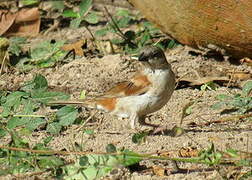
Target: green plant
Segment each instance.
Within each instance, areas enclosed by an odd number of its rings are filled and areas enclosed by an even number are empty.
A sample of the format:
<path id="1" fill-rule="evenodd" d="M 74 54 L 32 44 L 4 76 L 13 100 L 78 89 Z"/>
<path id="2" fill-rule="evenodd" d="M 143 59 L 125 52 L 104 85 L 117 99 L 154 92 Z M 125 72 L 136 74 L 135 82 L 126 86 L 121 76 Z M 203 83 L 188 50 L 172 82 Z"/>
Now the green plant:
<path id="1" fill-rule="evenodd" d="M 113 144 L 107 145 L 106 150 L 108 152 L 79 152 L 57 151 L 53 151 L 46 147 L 50 139 L 44 139 L 42 143 L 37 143 L 33 149 L 29 149 L 29 145 L 27 141 L 19 138 L 17 135 L 12 133 L 12 140 L 10 145 L 15 147 L 0 146 L 0 165 L 1 163 L 0 173 L 5 175 L 10 173 L 14 174 L 22 172 L 23 173 L 30 171 L 36 171 L 34 174 L 38 172 L 50 172 L 48 176 L 60 179 L 98 179 L 107 174 L 112 170 L 123 166 L 126 167 L 136 164 L 143 160 L 162 160 L 189 163 L 199 163 L 217 167 L 221 165 L 230 166 L 243 166 L 250 167 L 252 166 L 251 153 L 238 151 L 233 149 L 228 149 L 224 152 L 216 149 L 213 144 L 207 149 L 200 152 L 197 157 L 192 157 L 184 158 L 176 157 L 172 158 L 168 156 L 156 155 L 158 153 L 139 154 L 123 148 L 118 150 Z M 74 161 L 66 163 L 63 159 L 51 155 L 49 154 L 74 155 L 81 155 Z M 242 177 L 250 177 L 252 173 L 248 172 Z"/>
<path id="2" fill-rule="evenodd" d="M 71 18 L 75 18 L 72 20 L 71 19 L 70 27 L 74 28 L 78 28 L 80 25 L 82 21 L 83 21 L 87 22 L 91 24 L 95 24 L 99 21 L 99 17 L 98 16 L 94 11 L 90 11 L 90 10 L 92 6 L 92 0 L 82 0 L 77 11 L 71 10 L 73 9 L 64 10 L 62 15 L 65 17 Z"/>
<path id="3" fill-rule="evenodd" d="M 37 74 L 32 81 L 28 82 L 18 91 L 13 92 L 9 92 L 1 91 L 0 98 L 0 109 L 2 109 L 0 125 L 0 135 L 6 134 L 5 129 L 13 130 L 17 127 L 23 127 L 30 132 L 42 126 L 45 126 L 48 132 L 52 134 L 58 134 L 62 127 L 67 126 L 73 123 L 77 117 L 78 111 L 72 106 L 66 106 L 59 109 L 56 114 L 47 116 L 44 114 L 37 113 L 42 110 L 49 101 L 56 100 L 65 100 L 69 98 L 69 96 L 63 93 L 59 92 L 52 92 L 48 91 L 48 85 L 47 81 L 44 76 Z"/>
<path id="4" fill-rule="evenodd" d="M 22 71 L 28 71 L 34 68 L 35 67 L 43 68 L 47 67 L 51 67 L 55 65 L 58 62 L 63 59 L 63 58 L 66 54 L 67 53 L 60 49 L 63 45 L 64 43 L 64 41 L 44 41 L 42 42 L 36 46 L 31 48 L 30 52 L 28 57 L 21 58 L 17 64 L 15 65 Z"/>
<path id="5" fill-rule="evenodd" d="M 199 153 L 199 157 L 198 157 L 200 161 L 204 161 L 206 163 L 210 165 L 215 165 L 219 164 L 223 155 L 223 154 L 215 149 L 214 144 L 212 144 L 211 147 L 206 150 L 204 150 Z"/>
<path id="6" fill-rule="evenodd" d="M 8 49 L 9 53 L 17 56 L 20 56 L 21 52 L 22 54 L 21 45 L 23 45 L 25 42 L 26 44 L 26 38 L 22 37 L 13 37 L 8 41 L 10 41 L 10 45 Z"/>
<path id="7" fill-rule="evenodd" d="M 252 110 L 252 98 L 251 94 L 252 90 L 252 81 L 248 81 L 243 87 L 242 89 L 242 93 L 240 94 L 236 94 L 232 96 L 221 94 L 216 97 L 220 102 L 218 102 L 212 106 L 212 108 L 217 109 L 219 109 L 223 107 L 223 106 L 227 108 L 237 110 L 237 112 L 243 114 L 247 112 Z"/>
<path id="8" fill-rule="evenodd" d="M 201 84 L 200 90 L 204 91 L 209 90 L 216 90 L 218 86 L 217 84 L 212 81 L 206 83 L 202 85 Z"/>
<path id="9" fill-rule="evenodd" d="M 29 172 L 40 171 L 45 171 L 49 169 L 53 170 L 51 171 L 56 171 L 57 167 L 61 166 L 65 163 L 63 159 L 53 155 L 37 154 L 36 154 L 29 152 L 18 151 L 19 150 L 17 149 L 29 148 L 29 141 L 23 138 L 19 137 L 19 135 L 13 131 L 10 132 L 11 138 L 11 140 L 9 144 L 10 147 L 16 147 L 17 151 L 13 151 L 5 149 L 0 149 L 0 176 L 2 175 L 13 174 L 20 174 Z M 40 150 L 48 150 L 50 149 L 46 147 L 50 140 L 49 138 L 45 138 L 42 143 L 39 143 L 34 146 L 33 149 Z"/>
<path id="10" fill-rule="evenodd" d="M 140 157 L 135 153 L 131 151 L 125 149 L 117 150 L 116 149 L 113 144 L 109 144 L 106 149 L 108 153 L 114 153 L 114 155 L 108 154 L 101 154 L 103 155 L 95 154 L 91 154 L 80 157 L 75 163 L 64 167 L 63 170 L 63 174 L 65 179 L 73 180 L 76 179 L 90 179 L 88 180 L 98 179 L 107 174 L 112 170 L 121 166 L 125 166 L 126 167 L 137 163 L 141 161 L 143 159 Z"/>
<path id="11" fill-rule="evenodd" d="M 26 6 L 35 5 L 37 5 L 39 2 L 39 0 L 20 0 L 20 2 L 18 2 Z"/>
<path id="12" fill-rule="evenodd" d="M 95 34 L 97 37 L 106 35 L 108 33 L 115 33 L 118 37 L 111 39 L 111 42 L 116 45 L 120 47 L 122 47 L 123 51 L 127 53 L 132 54 L 138 53 L 138 52 L 142 47 L 148 45 L 153 44 L 155 43 L 153 39 L 160 36 L 161 34 L 162 33 L 149 22 L 147 21 L 139 21 L 138 18 L 127 10 L 123 9 L 119 9 L 114 16 L 110 15 L 108 11 L 106 10 L 109 17 L 110 17 L 110 21 L 108 18 L 108 25 L 104 28 L 96 31 Z M 168 40 L 170 41 L 161 41 L 155 44 L 163 49 L 169 48 L 172 48 L 178 44 L 177 42 L 173 40 Z M 121 28 L 126 28 L 133 24 L 137 24 L 138 28 L 134 31 L 132 30 L 128 30 L 125 32 L 122 31 Z"/>
<path id="13" fill-rule="evenodd" d="M 140 144 L 140 143 L 144 142 L 148 134 L 148 132 L 142 131 L 144 132 L 135 133 L 132 137 L 132 142 L 136 144 Z"/>

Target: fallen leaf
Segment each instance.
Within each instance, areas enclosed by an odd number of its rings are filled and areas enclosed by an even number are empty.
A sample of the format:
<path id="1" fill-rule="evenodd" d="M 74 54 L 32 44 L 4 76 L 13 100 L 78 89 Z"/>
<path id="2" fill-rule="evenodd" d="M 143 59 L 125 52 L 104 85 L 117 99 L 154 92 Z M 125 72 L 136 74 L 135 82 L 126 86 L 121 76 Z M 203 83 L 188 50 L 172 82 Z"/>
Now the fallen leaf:
<path id="1" fill-rule="evenodd" d="M 231 78 L 229 79 L 236 80 L 246 80 L 251 79 L 252 75 L 248 72 L 227 72 L 227 75 Z"/>
<path id="2" fill-rule="evenodd" d="M 179 156 L 182 157 L 197 157 L 199 153 L 199 152 L 200 151 L 195 148 L 190 147 L 184 148 L 184 147 L 180 149 L 179 152 Z"/>
<path id="3" fill-rule="evenodd" d="M 9 63 L 9 57 L 8 50 L 9 44 L 10 44 L 8 39 L 4 38 L 0 38 L 0 63 L 1 67 L 0 72 L 1 75 L 2 71 L 7 71 L 7 67 Z"/>
<path id="4" fill-rule="evenodd" d="M 87 43 L 87 40 L 86 39 L 82 39 L 78 41 L 70 44 L 67 44 L 61 47 L 62 50 L 67 51 L 73 51 L 77 54 L 76 55 L 80 56 L 84 56 L 84 52 L 82 47 Z"/>
<path id="5" fill-rule="evenodd" d="M 0 10 L 0 35 L 3 35 L 11 26 L 14 22 L 16 18 L 17 14 L 16 13 L 14 14 L 10 13 L 6 10 Z"/>
<path id="6" fill-rule="evenodd" d="M 105 55 L 110 54 L 112 54 L 120 52 L 120 50 L 118 46 L 114 44 L 109 40 L 96 40 L 95 43 L 100 52 Z"/>
<path id="7" fill-rule="evenodd" d="M 36 35 L 39 33 L 40 23 L 41 22 L 38 8 L 24 8 L 14 13 L 4 10 L 0 10 L 0 35 L 11 36 L 29 36 L 31 37 Z"/>
<path id="8" fill-rule="evenodd" d="M 251 59 L 247 57 L 246 57 L 242 59 L 241 58 L 240 63 L 244 64 L 242 63 L 244 63 L 248 65 L 248 66 L 252 66 L 252 59 Z"/>
<path id="9" fill-rule="evenodd" d="M 165 176 L 165 169 L 160 166 L 153 166 L 152 169 L 153 169 L 153 173 L 158 176 Z"/>

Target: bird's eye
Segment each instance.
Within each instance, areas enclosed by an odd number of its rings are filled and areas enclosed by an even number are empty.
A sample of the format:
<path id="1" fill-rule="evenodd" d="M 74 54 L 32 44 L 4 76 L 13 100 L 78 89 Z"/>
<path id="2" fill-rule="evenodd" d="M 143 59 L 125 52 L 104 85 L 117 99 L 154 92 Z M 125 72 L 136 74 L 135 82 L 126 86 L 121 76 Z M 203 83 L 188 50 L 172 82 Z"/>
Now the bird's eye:
<path id="1" fill-rule="evenodd" d="M 147 56 L 143 53 L 142 52 L 139 56 L 138 60 L 141 61 L 147 61 L 149 57 Z"/>

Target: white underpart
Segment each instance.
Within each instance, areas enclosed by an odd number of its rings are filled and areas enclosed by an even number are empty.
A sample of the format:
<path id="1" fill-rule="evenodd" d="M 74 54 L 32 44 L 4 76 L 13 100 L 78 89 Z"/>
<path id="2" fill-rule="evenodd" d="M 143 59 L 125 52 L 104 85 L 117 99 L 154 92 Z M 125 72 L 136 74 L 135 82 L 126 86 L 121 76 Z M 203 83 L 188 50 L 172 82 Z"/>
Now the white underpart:
<path id="1" fill-rule="evenodd" d="M 111 113 L 124 118 L 130 118 L 131 123 L 130 121 L 131 128 L 135 128 L 135 124 L 137 120 L 138 122 L 139 117 L 152 113 L 158 110 L 164 106 L 167 103 L 171 96 L 173 92 L 175 85 L 175 78 L 173 72 L 169 69 L 166 70 L 162 69 L 153 70 L 149 69 L 145 69 L 144 74 L 148 75 L 148 79 L 152 82 L 152 86 L 148 91 L 148 92 L 142 95 L 134 96 L 130 96 L 119 98 L 116 105 L 116 109 L 112 112 Z"/>

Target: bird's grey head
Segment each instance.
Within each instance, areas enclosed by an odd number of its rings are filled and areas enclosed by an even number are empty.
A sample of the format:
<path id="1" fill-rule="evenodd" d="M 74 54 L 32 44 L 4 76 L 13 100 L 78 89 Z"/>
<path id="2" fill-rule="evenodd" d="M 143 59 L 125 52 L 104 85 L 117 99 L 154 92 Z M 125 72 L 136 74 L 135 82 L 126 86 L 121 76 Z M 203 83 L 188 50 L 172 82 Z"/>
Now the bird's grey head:
<path id="1" fill-rule="evenodd" d="M 170 67 L 169 63 L 167 61 L 164 53 L 162 49 L 158 47 L 154 46 L 146 46 L 140 51 L 138 60 L 146 64 L 148 64 L 152 67 L 150 68 L 159 69 Z"/>

